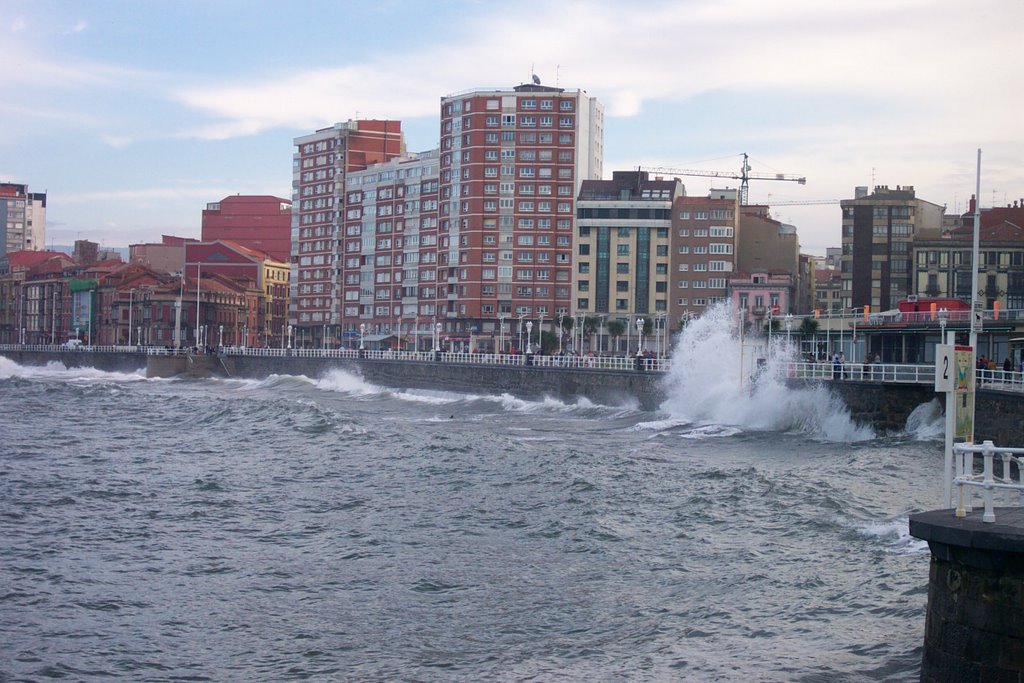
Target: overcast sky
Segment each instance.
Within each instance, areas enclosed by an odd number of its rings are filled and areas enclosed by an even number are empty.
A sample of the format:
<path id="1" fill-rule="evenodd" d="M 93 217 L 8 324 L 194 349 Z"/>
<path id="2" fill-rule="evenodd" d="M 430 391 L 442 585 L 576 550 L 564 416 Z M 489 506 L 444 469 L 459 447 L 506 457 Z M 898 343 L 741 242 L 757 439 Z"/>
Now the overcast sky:
<path id="1" fill-rule="evenodd" d="M 852 198 L 855 185 L 915 185 L 919 197 L 963 211 L 975 185 L 976 149 L 983 148 L 982 205 L 1002 204 L 1024 196 L 1021 75 L 1024 4 L 1021 0 L 728 0 L 495 2 L 464 0 L 345 2 L 326 0 L 266 2 L 235 0 L 116 1 L 0 0 L 0 181 L 20 182 L 48 194 L 47 243 L 68 244 L 80 237 L 113 247 L 159 239 L 161 233 L 199 237 L 202 208 L 232 193 L 290 196 L 292 138 L 349 118 L 402 119 L 409 151 L 433 149 L 438 143 L 439 97 L 464 90 L 516 86 L 536 73 L 545 84 L 586 90 L 606 105 L 604 174 L 641 165 L 738 171 L 743 151 L 750 155 L 754 172 L 804 175 L 808 184 L 751 180 L 752 203 Z M 819 254 L 841 242 L 839 205 L 779 206 L 773 216 L 796 225 L 804 252 Z M 688 194 L 706 194 L 710 182 L 694 176 L 685 180 Z"/>

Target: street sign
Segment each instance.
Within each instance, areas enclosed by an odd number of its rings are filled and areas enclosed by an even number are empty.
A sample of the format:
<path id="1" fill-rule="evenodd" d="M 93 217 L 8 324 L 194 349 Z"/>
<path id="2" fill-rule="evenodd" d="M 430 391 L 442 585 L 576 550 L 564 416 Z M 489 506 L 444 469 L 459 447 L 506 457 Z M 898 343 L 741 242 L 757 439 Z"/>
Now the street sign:
<path id="1" fill-rule="evenodd" d="M 936 344 L 936 351 L 935 376 L 935 392 L 940 393 L 951 392 L 955 390 L 956 386 L 956 363 L 955 346 L 947 344 Z"/>

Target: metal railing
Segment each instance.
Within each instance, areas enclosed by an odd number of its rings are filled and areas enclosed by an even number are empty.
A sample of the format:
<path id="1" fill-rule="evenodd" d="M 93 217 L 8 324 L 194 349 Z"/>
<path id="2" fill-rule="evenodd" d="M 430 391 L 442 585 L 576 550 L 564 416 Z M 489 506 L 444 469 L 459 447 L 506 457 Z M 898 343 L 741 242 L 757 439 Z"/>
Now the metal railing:
<path id="1" fill-rule="evenodd" d="M 1024 448 L 1000 448 L 995 446 L 992 441 L 985 441 L 981 444 L 957 444 L 953 445 L 954 459 L 953 486 L 957 494 L 956 516 L 963 519 L 972 509 L 973 492 L 980 490 L 984 508 L 982 519 L 985 523 L 995 523 L 994 502 L 995 491 L 1014 492 L 1018 495 L 1017 506 L 1024 500 L 1024 481 L 1021 476 Z M 1001 465 L 999 476 L 995 475 L 995 464 L 997 459 Z M 981 459 L 980 468 L 976 459 L 979 455 Z"/>
<path id="2" fill-rule="evenodd" d="M 838 365 L 828 362 L 793 362 L 788 364 L 788 377 L 824 380 L 852 380 L 885 383 L 925 384 L 934 384 L 935 368 L 934 364 L 903 364 L 846 362 Z"/>

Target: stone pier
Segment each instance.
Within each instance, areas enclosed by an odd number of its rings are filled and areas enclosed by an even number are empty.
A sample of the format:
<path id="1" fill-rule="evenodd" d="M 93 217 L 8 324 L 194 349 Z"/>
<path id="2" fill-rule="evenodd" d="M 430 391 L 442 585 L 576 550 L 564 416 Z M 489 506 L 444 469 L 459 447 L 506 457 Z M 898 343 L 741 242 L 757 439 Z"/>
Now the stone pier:
<path id="1" fill-rule="evenodd" d="M 928 601 L 921 678 L 922 683 L 982 683 L 1024 680 L 1024 508 L 995 508 L 995 523 L 983 523 L 981 508 L 958 519 L 950 509 L 915 514 L 910 517 L 910 534 L 928 542 L 931 553 Z"/>

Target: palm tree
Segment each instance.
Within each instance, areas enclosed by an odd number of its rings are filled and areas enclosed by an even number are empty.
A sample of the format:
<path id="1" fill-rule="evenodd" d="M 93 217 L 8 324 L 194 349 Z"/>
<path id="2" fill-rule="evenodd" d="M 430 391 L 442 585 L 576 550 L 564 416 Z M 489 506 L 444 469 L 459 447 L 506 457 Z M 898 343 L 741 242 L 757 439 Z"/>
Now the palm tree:
<path id="1" fill-rule="evenodd" d="M 615 339 L 614 350 L 618 350 L 620 336 L 624 333 L 626 328 L 625 323 L 619 320 L 608 321 L 607 325 L 609 336 Z"/>

